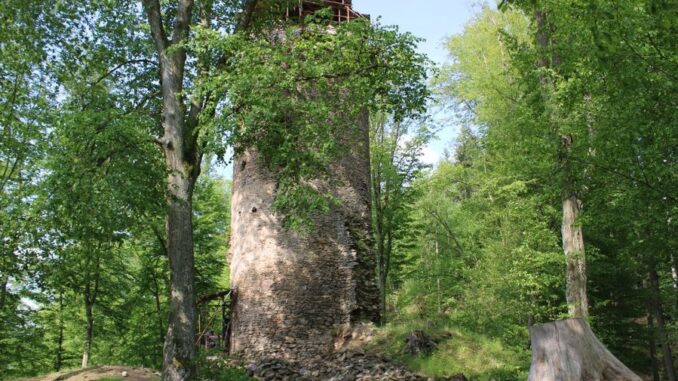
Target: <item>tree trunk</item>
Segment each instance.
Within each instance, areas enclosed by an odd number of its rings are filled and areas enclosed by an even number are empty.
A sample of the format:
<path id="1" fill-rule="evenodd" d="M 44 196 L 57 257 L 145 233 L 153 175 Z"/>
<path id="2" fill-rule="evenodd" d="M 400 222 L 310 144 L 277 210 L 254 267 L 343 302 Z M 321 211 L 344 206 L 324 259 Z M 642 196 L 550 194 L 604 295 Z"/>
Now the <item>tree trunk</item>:
<path id="1" fill-rule="evenodd" d="M 384 229 L 384 215 L 381 206 L 380 193 L 379 189 L 373 188 L 374 193 L 372 201 L 374 203 L 375 213 L 376 214 L 374 224 L 376 244 L 376 254 L 375 252 L 379 300 L 379 305 L 380 315 L 379 324 L 384 325 L 386 322 L 386 317 L 385 313 L 386 307 L 386 276 L 385 247 L 385 238 L 383 233 Z M 372 186 L 379 186 L 377 183 Z"/>
<path id="2" fill-rule="evenodd" d="M 89 362 L 91 351 L 93 335 L 93 324 L 94 326 L 93 317 L 93 306 L 90 301 L 86 300 L 85 302 L 86 318 L 86 331 L 81 367 L 85 368 L 89 366 Z"/>
<path id="3" fill-rule="evenodd" d="M 678 320 L 678 257 L 672 253 L 670 256 L 671 262 L 671 274 L 673 282 L 673 288 L 674 290 L 672 304 L 673 302 L 673 310 L 672 312 L 673 320 Z"/>
<path id="4" fill-rule="evenodd" d="M 179 163 L 184 164 L 174 154 L 173 150 L 167 150 L 166 155 L 168 164 L 173 172 L 169 177 L 169 187 L 168 208 L 166 220 L 168 251 L 170 270 L 170 287 L 169 320 L 164 346 L 163 380 L 170 381 L 188 380 L 193 378 L 195 371 L 193 361 L 195 357 L 195 348 L 194 344 L 196 311 L 194 284 L 194 270 L 192 212 L 192 202 L 193 180 L 181 172 L 181 168 L 177 168 Z"/>
<path id="5" fill-rule="evenodd" d="M 582 203 L 577 194 L 574 179 L 574 174 L 571 166 L 570 151 L 573 140 L 572 135 L 562 135 L 559 156 L 562 174 L 561 186 L 562 192 L 562 203 L 563 215 L 561 227 L 563 251 L 566 258 L 566 297 L 569 315 L 573 317 L 580 317 L 584 318 L 588 317 L 587 281 L 584 242 L 582 229 L 578 222 Z M 538 9 L 535 14 L 537 25 L 537 44 L 541 51 L 537 66 L 543 68 L 555 68 L 561 63 L 558 55 L 552 54 L 549 61 L 548 51 L 552 44 L 549 32 L 549 26 L 544 11 Z M 546 88 L 554 86 L 546 75 L 542 75 L 541 80 L 543 88 L 542 97 L 545 103 L 550 102 L 550 95 Z M 553 131 L 558 132 L 559 130 L 551 116 Z"/>
<path id="6" fill-rule="evenodd" d="M 86 316 L 86 332 L 81 367 L 85 368 L 89 366 L 93 337 L 94 320 L 93 313 L 93 308 L 96 303 L 98 295 L 101 267 L 101 244 L 98 244 L 95 250 L 96 259 L 95 260 L 93 279 L 90 278 L 91 274 L 89 268 L 90 260 L 88 256 L 88 267 L 86 270 L 85 285 L 83 299 L 84 299 Z"/>
<path id="7" fill-rule="evenodd" d="M 194 287 L 194 261 L 193 242 L 192 201 L 194 185 L 200 170 L 200 157 L 195 154 L 196 147 L 185 136 L 191 133 L 185 123 L 183 108 L 180 100 L 182 76 L 178 78 L 175 73 L 184 69 L 182 60 L 163 60 L 161 65 L 163 76 L 162 80 L 164 105 L 163 109 L 165 137 L 164 151 L 166 163 L 169 170 L 166 224 L 167 249 L 170 271 L 170 294 L 168 327 L 164 345 L 163 381 L 180 381 L 193 379 L 195 372 L 194 360 L 195 356 L 194 338 L 195 334 L 196 302 Z"/>
<path id="8" fill-rule="evenodd" d="M 657 365 L 656 350 L 655 330 L 654 326 L 653 317 L 651 313 L 647 317 L 648 322 L 649 338 L 649 353 L 651 362 L 650 363 L 651 368 L 652 372 L 653 381 L 660 381 L 659 370 L 658 363 Z"/>
<path id="9" fill-rule="evenodd" d="M 571 317 L 588 317 L 588 312 L 586 262 L 585 258 L 583 234 L 581 226 L 577 223 L 580 213 L 580 207 L 581 201 L 573 194 L 564 197 L 563 204 L 562 235 L 563 248 L 566 259 L 566 298 L 568 306 L 568 312 Z"/>
<path id="10" fill-rule="evenodd" d="M 673 281 L 673 287 L 674 289 L 678 289 L 678 260 L 675 255 L 671 254 L 670 256 L 671 260 L 671 273 Z"/>
<path id="11" fill-rule="evenodd" d="M 380 194 L 377 189 L 376 197 L 373 196 L 372 202 L 375 203 L 375 211 L 376 215 L 374 223 L 375 232 L 374 236 L 376 240 L 375 250 L 376 266 L 379 303 L 379 324 L 383 326 L 386 322 L 386 288 L 388 272 L 390 251 L 386 244 L 387 238 L 384 232 L 385 228 L 385 218 L 382 207 L 379 203 L 383 202 L 377 198 Z"/>
<path id="12" fill-rule="evenodd" d="M 57 345 L 55 362 L 55 366 L 54 368 L 56 372 L 60 371 L 63 364 L 63 350 L 64 330 L 63 307 L 63 295 L 61 292 L 59 295 L 59 309 L 58 328 L 59 328 L 57 340 Z"/>
<path id="13" fill-rule="evenodd" d="M 6 299 L 7 289 L 7 284 L 8 282 L 7 277 L 3 277 L 2 281 L 0 283 L 0 310 L 1 312 L 4 308 Z"/>
<path id="14" fill-rule="evenodd" d="M 377 274 L 379 298 L 379 307 L 380 313 L 379 324 L 383 326 L 386 322 L 386 279 L 384 270 L 380 262 L 377 264 L 378 274 Z M 379 258 L 382 260 L 384 258 Z"/>
<path id="15" fill-rule="evenodd" d="M 656 270 L 652 269 L 650 272 L 650 284 L 652 296 L 651 296 L 650 300 L 652 307 L 652 312 L 657 323 L 657 332 L 662 350 L 662 354 L 666 375 L 667 381 L 676 381 L 676 375 L 673 363 L 672 353 L 665 327 L 659 284 L 659 278 Z"/>
<path id="16" fill-rule="evenodd" d="M 440 314 L 442 310 L 441 307 L 441 296 L 440 273 L 440 255 L 439 244 L 438 239 L 436 234 L 435 241 L 435 252 L 437 264 L 435 272 L 436 276 L 436 280 L 437 310 L 438 314 Z"/>
<path id="17" fill-rule="evenodd" d="M 159 286 L 158 277 L 155 271 L 155 266 L 152 271 L 153 277 L 154 287 L 153 291 L 155 303 L 158 322 L 159 336 L 159 343 L 163 343 L 165 336 L 165 330 L 163 322 L 165 318 L 165 316 L 162 311 L 160 296 L 160 290 Z"/>
<path id="18" fill-rule="evenodd" d="M 372 218 L 373 233 L 375 240 L 375 253 L 378 289 L 379 295 L 379 307 L 380 315 L 379 324 L 382 325 L 386 323 L 386 284 L 385 237 L 384 233 L 385 227 L 385 218 L 382 198 L 381 181 L 381 163 L 372 163 L 370 183 L 373 220 Z M 381 136 L 383 142 L 383 131 Z"/>
<path id="19" fill-rule="evenodd" d="M 194 264 L 193 241 L 192 206 L 193 189 L 200 170 L 200 158 L 192 155 L 196 147 L 184 138 L 188 133 L 182 105 L 179 98 L 181 93 L 181 79 L 174 75 L 184 63 L 164 59 L 162 63 L 164 103 L 163 109 L 165 136 L 164 152 L 167 166 L 169 170 L 166 224 L 167 250 L 170 269 L 170 294 L 168 327 L 164 347 L 163 380 L 168 381 L 190 380 L 195 372 L 193 361 L 195 357 L 195 348 L 194 343 L 196 310 L 194 284 Z"/>
<path id="20" fill-rule="evenodd" d="M 379 324 L 383 325 L 386 324 L 386 296 L 387 282 L 389 273 L 391 252 L 392 252 L 392 239 L 390 230 L 392 229 L 392 221 L 388 221 L 388 230 L 385 235 L 383 235 L 384 227 L 384 220 L 383 209 L 381 213 L 380 229 L 382 233 L 377 236 L 379 240 L 377 247 L 378 252 L 377 257 L 377 276 L 379 292 Z"/>
<path id="21" fill-rule="evenodd" d="M 171 270 L 169 321 L 165 341 L 162 380 L 167 381 L 183 381 L 192 379 L 195 375 L 195 348 L 194 344 L 196 309 L 196 297 L 194 291 L 194 268 L 192 206 L 193 188 L 200 173 L 203 147 L 198 143 L 200 115 L 210 96 L 209 91 L 196 91 L 185 106 L 183 99 L 185 74 L 186 52 L 193 17 L 192 12 L 194 0 L 179 0 L 175 10 L 173 28 L 170 37 L 166 32 L 159 0 L 143 0 L 152 38 L 157 50 L 163 103 L 162 118 L 163 136 L 155 141 L 163 147 L 166 163 L 169 170 L 166 224 L 167 236 L 167 253 Z M 257 0 L 245 0 L 236 30 L 247 28 L 257 4 Z M 209 55 L 197 55 L 196 78 L 198 82 L 210 73 Z M 211 2 L 202 2 L 199 16 L 201 25 L 209 28 L 212 8 Z"/>
<path id="22" fill-rule="evenodd" d="M 530 328 L 532 355 L 532 362 L 529 374 L 528 381 L 641 381 L 641 379 L 617 359 L 596 337 L 584 319 L 574 318 L 539 325 L 535 325 Z"/>
<path id="23" fill-rule="evenodd" d="M 170 268 L 170 298 L 168 330 L 165 338 L 162 380 L 167 381 L 183 381 L 192 379 L 195 374 L 195 348 L 194 344 L 196 308 L 195 303 L 192 210 L 193 187 L 200 172 L 201 154 L 196 142 L 197 134 L 197 122 L 202 103 L 195 98 L 192 102 L 188 113 L 182 99 L 186 52 L 183 44 L 187 42 L 192 18 L 193 0 L 182 0 L 178 2 L 171 39 L 167 35 L 164 28 L 159 0 L 143 0 L 151 32 L 159 58 L 161 91 L 163 100 L 162 123 L 164 134 L 158 142 L 162 145 L 169 172 L 167 182 L 168 187 L 166 224 L 167 250 Z"/>

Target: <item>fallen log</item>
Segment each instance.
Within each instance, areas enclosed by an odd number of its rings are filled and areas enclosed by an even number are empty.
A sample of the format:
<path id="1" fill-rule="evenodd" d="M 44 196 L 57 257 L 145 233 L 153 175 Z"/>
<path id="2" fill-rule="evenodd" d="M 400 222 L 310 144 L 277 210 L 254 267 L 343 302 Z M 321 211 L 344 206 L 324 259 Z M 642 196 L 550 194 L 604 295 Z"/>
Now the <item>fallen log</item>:
<path id="1" fill-rule="evenodd" d="M 530 328 L 532 359 L 528 381 L 642 381 L 640 377 L 635 374 L 615 357 L 596 337 L 584 319 L 574 318 L 539 325 L 535 325 Z"/>

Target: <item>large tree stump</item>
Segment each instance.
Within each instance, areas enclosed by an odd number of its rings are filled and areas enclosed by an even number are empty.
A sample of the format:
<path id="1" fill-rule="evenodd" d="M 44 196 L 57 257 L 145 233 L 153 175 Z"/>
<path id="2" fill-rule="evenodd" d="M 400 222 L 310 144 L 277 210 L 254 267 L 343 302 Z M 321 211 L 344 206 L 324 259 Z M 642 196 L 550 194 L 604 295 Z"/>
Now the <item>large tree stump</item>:
<path id="1" fill-rule="evenodd" d="M 584 319 L 576 318 L 536 325 L 530 328 L 532 352 L 532 361 L 528 381 L 641 381 L 640 377 L 635 374 L 615 357 L 596 337 Z"/>

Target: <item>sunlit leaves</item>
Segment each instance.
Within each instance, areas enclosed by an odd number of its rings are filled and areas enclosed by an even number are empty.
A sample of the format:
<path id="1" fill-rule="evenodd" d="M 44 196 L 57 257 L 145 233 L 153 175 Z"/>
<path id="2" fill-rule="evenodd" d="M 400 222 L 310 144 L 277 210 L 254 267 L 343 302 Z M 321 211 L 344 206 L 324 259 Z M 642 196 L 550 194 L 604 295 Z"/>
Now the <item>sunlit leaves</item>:
<path id="1" fill-rule="evenodd" d="M 251 147 L 256 149 L 276 175 L 278 182 L 276 207 L 289 217 L 298 212 L 300 218 L 310 211 L 326 209 L 330 200 L 302 182 L 306 180 L 327 176 L 329 165 L 344 148 L 338 136 L 340 131 L 355 124 L 365 110 L 390 113 L 398 120 L 423 113 L 428 94 L 425 84 L 427 60 L 415 51 L 416 38 L 391 28 L 374 26 L 363 20 L 328 27 L 326 23 L 310 23 L 303 26 L 264 28 L 253 34 L 222 35 L 216 32 L 199 31 L 198 51 L 217 51 L 227 59 L 223 67 L 204 83 L 204 88 L 218 95 L 220 102 L 213 104 L 217 118 L 210 122 L 217 131 L 210 146 L 234 145 L 237 151 Z"/>

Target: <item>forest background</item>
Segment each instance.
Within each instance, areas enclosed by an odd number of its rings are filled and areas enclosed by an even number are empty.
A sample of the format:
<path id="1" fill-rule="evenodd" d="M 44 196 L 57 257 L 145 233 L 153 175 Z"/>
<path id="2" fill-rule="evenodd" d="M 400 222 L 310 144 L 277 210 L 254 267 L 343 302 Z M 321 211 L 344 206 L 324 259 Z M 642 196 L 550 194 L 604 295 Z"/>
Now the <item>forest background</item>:
<path id="1" fill-rule="evenodd" d="M 388 113 L 374 114 L 371 121 L 373 226 L 385 320 L 378 347 L 428 375 L 463 373 L 479 379 L 524 379 L 529 363 L 528 325 L 569 316 L 561 226 L 564 193 L 576 195 L 586 250 L 589 320 L 598 337 L 630 368 L 655 380 L 675 378 L 675 354 L 678 341 L 678 235 L 676 231 L 678 183 L 678 113 L 676 108 L 678 53 L 678 8 L 673 0 L 569 1 L 512 2 L 480 9 L 464 30 L 445 41 L 451 60 L 430 70 L 431 110 L 443 108 L 453 121 L 427 117 L 398 120 Z M 159 147 L 148 138 L 157 130 L 158 95 L 149 88 L 156 73 L 148 63 L 149 41 L 129 36 L 144 32 L 137 9 L 102 0 L 81 8 L 10 0 L 0 6 L 1 19 L 14 21 L 0 25 L 0 88 L 2 137 L 0 147 L 0 373 L 3 378 L 33 375 L 80 365 L 86 353 L 90 364 L 117 363 L 159 368 L 167 325 L 169 277 L 164 226 L 164 165 Z M 217 151 L 205 161 L 196 185 L 193 214 L 197 296 L 229 287 L 225 257 L 228 242 L 229 182 L 214 174 Z M 461 131 L 434 167 L 422 161 L 422 153 L 443 123 L 458 123 Z M 443 339 L 434 353 L 412 357 L 403 353 L 403 337 L 416 328 Z M 548 44 L 539 43 L 538 10 L 547 15 Z M 84 16 L 96 13 L 99 24 Z"/>

